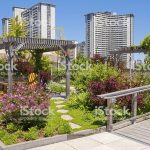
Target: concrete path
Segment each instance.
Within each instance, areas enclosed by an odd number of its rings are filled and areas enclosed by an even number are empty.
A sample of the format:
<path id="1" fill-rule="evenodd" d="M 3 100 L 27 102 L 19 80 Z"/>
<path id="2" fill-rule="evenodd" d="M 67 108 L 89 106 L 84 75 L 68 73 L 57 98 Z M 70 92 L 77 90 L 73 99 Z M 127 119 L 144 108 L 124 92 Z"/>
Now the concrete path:
<path id="1" fill-rule="evenodd" d="M 150 146 L 143 144 L 133 140 L 110 133 L 105 132 L 103 133 L 97 134 L 85 137 L 72 140 L 62 142 L 49 145 L 36 148 L 30 149 L 31 150 L 150 150 Z"/>

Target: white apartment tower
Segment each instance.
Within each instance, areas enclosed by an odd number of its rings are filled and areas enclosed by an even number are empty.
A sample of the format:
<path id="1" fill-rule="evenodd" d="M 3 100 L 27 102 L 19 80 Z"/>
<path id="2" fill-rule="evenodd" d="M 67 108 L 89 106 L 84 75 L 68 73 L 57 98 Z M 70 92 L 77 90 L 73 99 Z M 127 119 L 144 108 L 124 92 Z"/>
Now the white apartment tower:
<path id="1" fill-rule="evenodd" d="M 119 49 L 117 48 L 125 47 L 133 45 L 134 25 L 134 14 L 118 15 L 115 13 L 108 12 L 100 13 L 102 12 L 98 12 L 96 13 L 92 13 L 85 15 L 86 27 L 86 54 L 88 57 L 92 57 L 93 55 L 97 53 L 104 57 L 105 57 L 109 56 L 109 52 L 112 51 Z M 130 57 L 126 54 L 125 53 L 122 57 L 122 60 L 126 62 L 128 67 L 129 58 Z M 133 60 L 133 54 L 131 57 L 132 57 Z"/>
<path id="2" fill-rule="evenodd" d="M 29 28 L 28 37 L 35 38 L 51 39 L 55 39 L 55 5 L 53 5 L 45 3 L 39 3 L 35 5 L 28 9 L 23 12 L 22 13 L 22 17 L 27 24 L 27 31 Z"/>
<path id="3" fill-rule="evenodd" d="M 9 33 L 11 24 L 11 19 L 9 18 L 3 18 L 2 21 L 2 30 L 4 35 Z"/>
<path id="4" fill-rule="evenodd" d="M 51 39 L 55 39 L 55 5 L 44 3 L 39 3 L 35 5 L 28 9 L 27 8 L 13 7 L 13 17 L 14 19 L 17 15 L 20 21 L 24 21 L 26 25 L 26 30 L 28 34 L 28 37 L 33 38 Z M 3 33 L 8 33 L 10 24 L 10 18 L 2 19 L 3 25 Z"/>
<path id="5" fill-rule="evenodd" d="M 11 22 L 11 18 L 3 18 L 2 21 L 2 28 L 3 34 L 8 34 L 10 30 Z M 13 9 L 13 18 L 16 18 L 18 16 L 19 21 L 22 21 L 22 18 L 21 13 L 26 10 L 25 8 L 15 7 L 13 7 L 12 11 Z"/>
<path id="6" fill-rule="evenodd" d="M 85 47 L 86 45 L 84 41 L 82 42 L 77 44 L 77 55 L 85 56 L 85 49 L 86 51 Z"/>

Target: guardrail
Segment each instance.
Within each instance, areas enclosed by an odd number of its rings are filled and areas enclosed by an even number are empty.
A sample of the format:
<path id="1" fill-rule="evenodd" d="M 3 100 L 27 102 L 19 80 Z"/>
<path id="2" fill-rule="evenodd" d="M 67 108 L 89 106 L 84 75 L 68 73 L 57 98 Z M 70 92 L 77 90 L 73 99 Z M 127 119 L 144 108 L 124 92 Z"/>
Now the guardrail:
<path id="1" fill-rule="evenodd" d="M 125 96 L 132 95 L 131 114 L 132 116 L 131 121 L 132 119 L 132 123 L 133 125 L 136 121 L 137 113 L 137 95 L 138 93 L 150 90 L 150 85 L 145 86 L 139 87 L 138 87 L 125 90 L 114 92 L 106 94 L 98 95 L 98 97 L 102 98 L 107 100 L 107 107 L 108 111 L 107 120 L 107 131 L 110 132 L 113 130 L 113 113 L 112 115 L 113 109 L 113 105 L 116 101 L 116 97 L 117 98 Z"/>

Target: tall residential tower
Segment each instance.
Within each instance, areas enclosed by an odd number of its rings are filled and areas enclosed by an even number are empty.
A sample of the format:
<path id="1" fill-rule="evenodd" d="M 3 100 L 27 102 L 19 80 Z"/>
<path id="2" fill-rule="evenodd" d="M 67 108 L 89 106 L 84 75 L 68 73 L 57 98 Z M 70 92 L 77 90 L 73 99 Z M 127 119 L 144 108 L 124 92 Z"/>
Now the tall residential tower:
<path id="1" fill-rule="evenodd" d="M 26 25 L 26 30 L 28 33 L 28 37 L 32 38 L 55 39 L 55 5 L 44 3 L 39 3 L 35 5 L 28 9 L 27 8 L 13 7 L 13 17 L 14 19 L 17 15 L 20 21 L 25 21 Z M 3 33 L 8 33 L 10 24 L 10 18 L 5 18 L 7 19 L 2 19 L 3 25 Z"/>
<path id="2" fill-rule="evenodd" d="M 115 13 L 108 12 L 100 13 L 102 12 L 98 12 L 96 13 L 92 13 L 85 15 L 86 27 L 86 54 L 88 57 L 92 57 L 93 55 L 97 53 L 104 57 L 105 57 L 109 56 L 109 52 L 112 51 L 116 50 L 119 48 L 123 47 L 132 46 L 134 42 L 133 43 L 134 27 L 134 15 L 132 14 L 119 15 Z M 129 56 L 126 54 L 124 54 L 121 59 L 127 63 L 129 62 Z M 131 56 L 132 58 L 133 60 L 133 56 Z"/>

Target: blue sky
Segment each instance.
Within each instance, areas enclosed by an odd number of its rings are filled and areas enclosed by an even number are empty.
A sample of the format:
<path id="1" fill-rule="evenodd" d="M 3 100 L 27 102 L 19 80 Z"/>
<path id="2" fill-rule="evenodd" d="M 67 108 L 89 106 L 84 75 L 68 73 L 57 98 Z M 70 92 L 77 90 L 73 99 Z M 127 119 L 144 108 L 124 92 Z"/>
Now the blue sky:
<path id="1" fill-rule="evenodd" d="M 0 0 L 0 20 L 4 17 L 8 17 L 12 16 L 12 8 L 13 6 L 24 7 L 30 7 L 34 4 L 40 2 L 46 2 L 51 3 L 56 5 L 56 21 L 57 27 L 63 27 L 65 32 L 65 39 L 71 40 L 84 41 L 85 39 L 85 20 L 84 15 L 91 12 L 98 12 L 108 11 L 115 12 L 120 14 L 133 13 L 135 16 L 135 29 L 134 40 L 135 44 L 139 44 L 142 39 L 148 34 L 150 33 L 150 0 Z M 1 33 L 1 29 L 2 25 L 0 22 L 0 35 Z"/>

